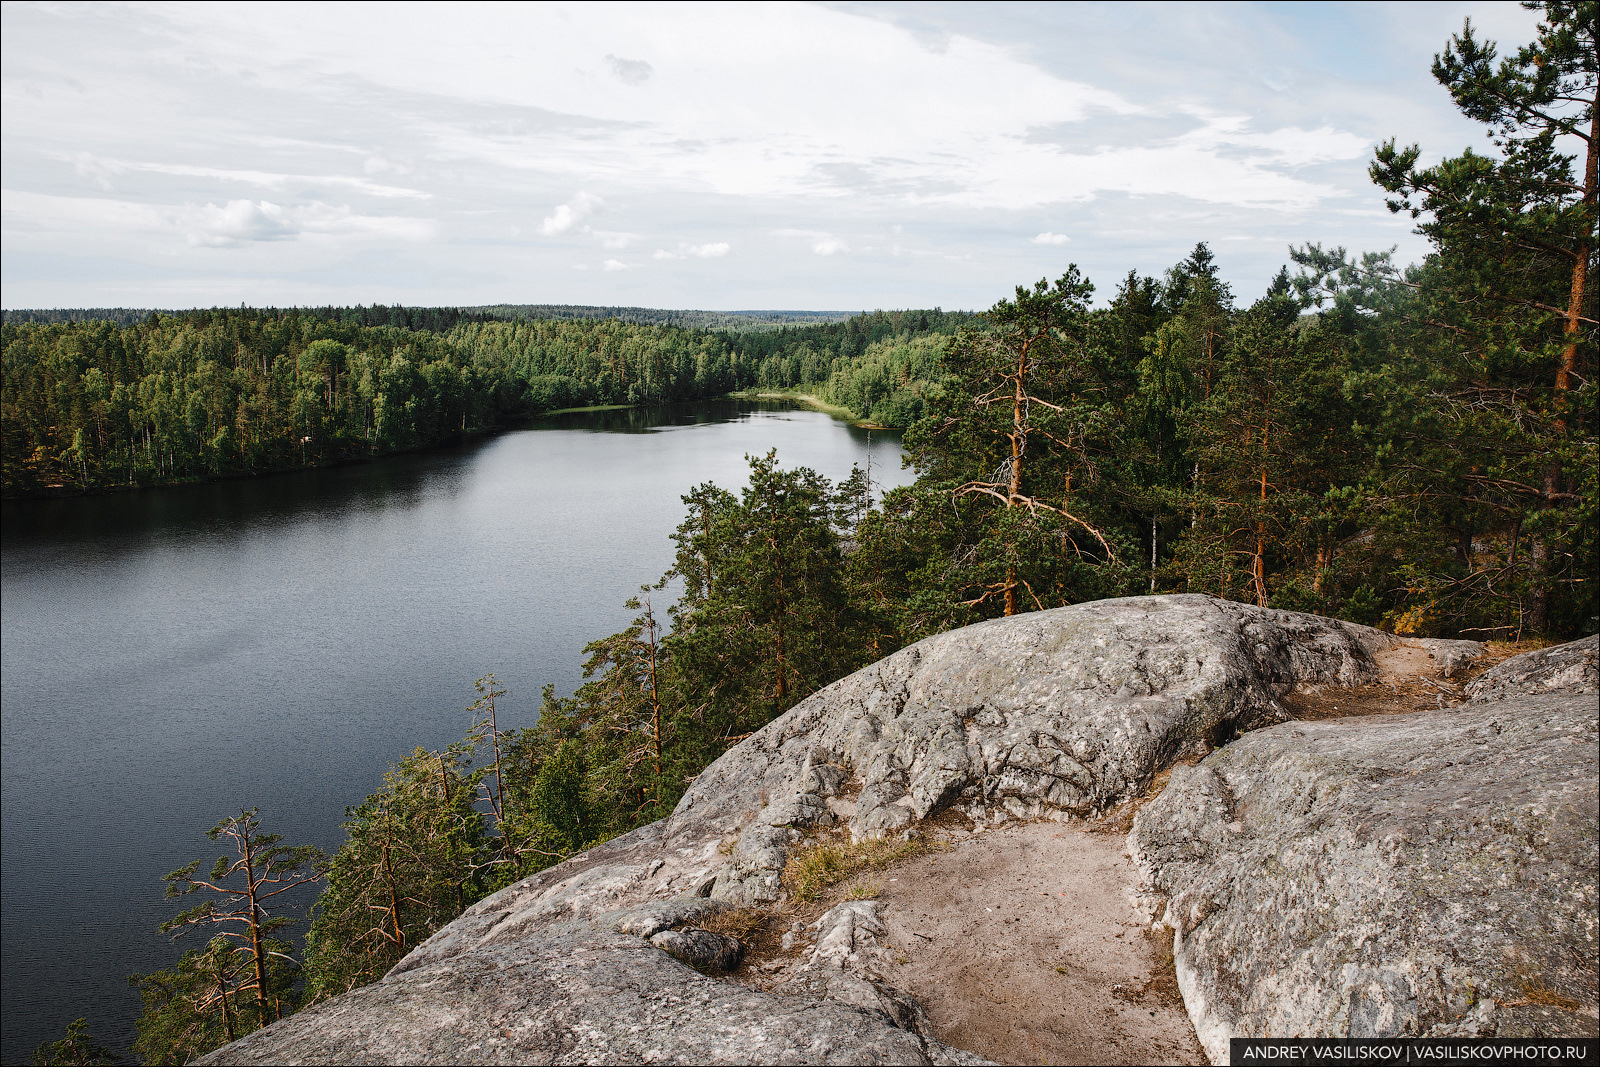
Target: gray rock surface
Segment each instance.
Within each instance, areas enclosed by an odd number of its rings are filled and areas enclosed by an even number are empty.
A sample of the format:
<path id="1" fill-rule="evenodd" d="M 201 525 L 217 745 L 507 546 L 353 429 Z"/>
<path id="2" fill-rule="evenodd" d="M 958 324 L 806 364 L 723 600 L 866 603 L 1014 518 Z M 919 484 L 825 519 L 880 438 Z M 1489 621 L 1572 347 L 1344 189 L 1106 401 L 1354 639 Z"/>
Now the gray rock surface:
<path id="1" fill-rule="evenodd" d="M 232 1064 L 297 1063 L 312 1064 L 977 1064 L 985 1061 L 947 1049 L 893 1023 L 882 1011 L 805 994 L 778 996 L 707 978 L 634 935 L 588 929 L 586 925 L 562 926 L 514 943 L 501 942 L 438 965 L 408 970 L 292 1016 L 196 1062 Z"/>
<path id="2" fill-rule="evenodd" d="M 664 843 L 678 847 L 703 838 L 712 826 L 739 830 L 729 864 L 720 871 L 711 896 L 741 903 L 774 901 L 787 848 L 801 829 L 843 821 L 856 839 L 893 834 L 949 804 L 976 819 L 1089 816 L 1143 793 L 1156 773 L 1183 757 L 1195 758 L 1241 732 L 1288 718 L 1278 699 L 1296 685 L 1357 685 L 1378 679 L 1373 654 L 1400 641 L 1370 628 L 1309 615 L 1265 610 L 1194 594 L 1103 601 L 984 623 L 927 639 L 822 690 L 724 756 L 701 775 L 662 830 Z M 840 797 L 845 784 L 860 790 L 852 799 Z"/>
<path id="3" fill-rule="evenodd" d="M 1193 766 L 1175 770 L 1166 790 L 1136 817 L 1129 844 L 1173 938 L 1180 989 L 1212 1062 L 1227 1062 L 1229 1036 L 1553 1036 L 1597 1033 L 1597 845 L 1596 708 L 1593 696 L 1565 691 L 1584 652 L 1568 646 L 1501 664 L 1498 677 L 1474 689 L 1499 699 L 1449 712 L 1285 724 L 1251 733 Z"/>
<path id="4" fill-rule="evenodd" d="M 1600 635 L 1593 635 L 1580 640 L 1515 656 L 1490 669 L 1468 686 L 1467 695 L 1472 703 L 1483 703 L 1515 696 L 1543 693 L 1594 694 L 1600 691 Z"/>
<path id="5" fill-rule="evenodd" d="M 651 945 L 703 972 L 722 973 L 734 969 L 743 953 L 743 946 L 736 938 L 700 928 L 690 927 L 681 929 L 665 930 L 648 938 Z"/>
<path id="6" fill-rule="evenodd" d="M 894 834 L 945 806 L 957 806 L 984 825 L 1012 817 L 1069 818 L 1092 815 L 1143 794 L 1159 771 L 1287 716 L 1278 700 L 1296 685 L 1356 685 L 1378 680 L 1374 655 L 1401 643 L 1375 630 L 1309 615 L 1264 610 L 1201 596 L 1160 596 L 1099 602 L 982 624 L 925 640 L 815 694 L 726 754 L 697 778 L 671 817 L 613 840 L 482 900 L 407 956 L 385 979 L 280 1022 L 210 1056 L 206 1062 L 713 1063 L 981 1063 L 932 1039 L 921 1007 L 880 980 L 874 965 L 881 926 L 867 901 L 833 910 L 817 927 L 817 950 L 782 992 L 764 992 L 697 973 L 662 949 L 685 948 L 716 909 L 777 899 L 786 854 L 810 828 L 843 823 L 857 839 Z M 1177 783 L 1196 797 L 1190 838 L 1174 829 L 1172 877 L 1200 878 L 1226 850 L 1214 813 L 1237 822 L 1226 774 L 1207 769 Z"/>
<path id="7" fill-rule="evenodd" d="M 813 951 L 785 988 L 823 996 L 827 999 L 883 1013 L 898 1026 L 934 1040 L 933 1027 L 921 1005 L 904 992 L 884 982 L 881 976 L 887 962 L 887 929 L 878 915 L 877 900 L 848 900 L 832 908 L 811 925 L 817 933 Z"/>

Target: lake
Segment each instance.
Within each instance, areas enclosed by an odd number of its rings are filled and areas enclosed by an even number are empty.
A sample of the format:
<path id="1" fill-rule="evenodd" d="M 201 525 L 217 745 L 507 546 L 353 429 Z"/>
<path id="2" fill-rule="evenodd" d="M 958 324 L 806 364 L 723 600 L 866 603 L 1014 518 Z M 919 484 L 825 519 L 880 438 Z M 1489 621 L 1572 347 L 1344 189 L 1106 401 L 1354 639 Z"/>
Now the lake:
<path id="1" fill-rule="evenodd" d="M 855 428 L 822 414 L 745 400 L 570 414 L 455 448 L 350 466 L 90 498 L 4 502 L 0 583 L 0 745 L 3 749 L 3 924 L 3 1063 L 29 1062 L 33 1049 L 85 1015 L 99 1041 L 120 1052 L 131 1044 L 139 1003 L 125 976 L 169 967 L 202 936 L 171 943 L 155 929 L 182 906 L 163 897 L 162 874 L 220 850 L 204 832 L 243 807 L 260 807 L 264 830 L 331 851 L 341 843 L 343 810 L 378 787 L 389 762 L 419 746 L 438 748 L 465 734 L 475 679 L 494 671 L 512 694 L 498 707 L 504 728 L 531 725 L 545 683 L 566 695 L 581 682 L 582 646 L 628 624 L 624 601 L 670 566 L 683 493 L 708 480 L 736 492 L 745 483 L 745 455 L 776 449 L 782 467 L 809 466 L 837 482 L 869 457 L 877 490 L 908 483 L 897 436 Z"/>

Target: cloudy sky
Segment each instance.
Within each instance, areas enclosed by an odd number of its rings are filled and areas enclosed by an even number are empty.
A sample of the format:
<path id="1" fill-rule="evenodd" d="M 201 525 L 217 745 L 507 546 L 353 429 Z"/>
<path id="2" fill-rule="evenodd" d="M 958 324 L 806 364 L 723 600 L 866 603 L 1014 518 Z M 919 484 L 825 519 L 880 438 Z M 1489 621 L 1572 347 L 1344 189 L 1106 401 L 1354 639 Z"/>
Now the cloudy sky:
<path id="1" fill-rule="evenodd" d="M 1391 137 L 1423 145 L 1427 160 L 1486 143 L 1429 75 L 1430 61 L 1466 17 L 1507 46 L 1530 40 L 1536 18 L 1511 2 L 1382 4 L 879 4 L 4 4 L 0 303 L 17 307 L 549 303 L 740 309 L 977 308 L 1076 261 L 1107 297 L 1129 269 L 1157 275 L 1205 239 L 1241 298 L 1257 296 L 1294 242 L 1422 255 L 1409 222 L 1390 215 L 1365 174 L 1374 144 Z"/>

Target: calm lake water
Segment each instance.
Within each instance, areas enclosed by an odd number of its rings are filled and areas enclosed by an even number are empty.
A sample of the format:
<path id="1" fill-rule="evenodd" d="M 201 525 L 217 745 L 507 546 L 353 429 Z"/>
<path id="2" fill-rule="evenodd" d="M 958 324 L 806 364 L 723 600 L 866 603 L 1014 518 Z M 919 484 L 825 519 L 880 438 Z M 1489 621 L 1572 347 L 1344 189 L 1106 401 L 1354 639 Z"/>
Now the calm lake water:
<path id="1" fill-rule="evenodd" d="M 163 897 L 162 874 L 220 850 L 204 832 L 241 807 L 260 807 L 264 828 L 289 842 L 337 848 L 343 810 L 376 788 L 389 762 L 420 745 L 436 749 L 464 735 L 475 679 L 493 671 L 511 691 L 499 720 L 510 729 L 533 723 L 544 684 L 568 694 L 581 682 L 582 645 L 627 625 L 624 601 L 670 566 L 683 493 L 708 480 L 737 492 L 746 477 L 744 455 L 776 448 L 782 467 L 810 466 L 837 482 L 870 455 L 875 487 L 906 484 L 897 437 L 855 429 L 819 413 L 730 401 L 562 417 L 456 449 L 333 469 L 93 498 L 4 503 L 0 579 L 0 745 L 3 749 L 3 923 L 3 1063 L 22 1063 L 81 1015 L 102 1044 L 126 1050 L 140 1005 L 125 976 L 168 967 L 201 936 L 172 943 L 155 928 L 180 908 Z"/>

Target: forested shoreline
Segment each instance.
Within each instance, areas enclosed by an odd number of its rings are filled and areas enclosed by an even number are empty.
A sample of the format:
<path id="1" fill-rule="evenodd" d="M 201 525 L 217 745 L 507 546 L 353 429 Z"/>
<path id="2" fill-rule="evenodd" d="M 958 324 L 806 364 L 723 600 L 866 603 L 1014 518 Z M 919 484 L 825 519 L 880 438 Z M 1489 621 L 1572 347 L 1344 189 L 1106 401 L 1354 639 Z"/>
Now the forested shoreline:
<path id="1" fill-rule="evenodd" d="M 1393 210 L 1417 217 L 1433 252 L 1419 265 L 1303 245 L 1257 298 L 1243 300 L 1228 287 L 1204 242 L 1159 277 L 1127 272 L 1103 307 L 1078 267 L 1022 287 L 978 317 L 938 311 L 879 312 L 834 322 L 736 334 L 602 321 L 465 321 L 436 333 L 229 310 L 116 325 L 4 326 L 6 491 L 79 481 L 83 488 L 252 469 L 421 446 L 444 435 L 574 403 L 651 403 L 756 388 L 796 388 L 905 432 L 916 484 L 878 496 L 862 471 L 838 485 L 772 455 L 753 457 L 740 495 L 706 482 L 686 496 L 673 567 L 631 602 L 633 625 L 586 646 L 585 683 L 569 698 L 548 689 L 535 727 L 499 730 L 494 677 L 479 680 L 473 727 L 458 744 L 400 758 L 377 791 L 346 812 L 347 841 L 331 859 L 277 847 L 248 810 L 214 830 L 282 879 L 327 876 L 300 959 L 265 956 L 257 920 L 235 920 L 239 938 L 188 952 L 173 970 L 134 978 L 146 1003 L 136 1052 L 151 1062 L 182 1062 L 287 1012 L 377 979 L 425 937 L 495 889 L 671 811 L 695 773 L 818 688 L 921 638 L 980 620 L 1117 596 L 1183 591 L 1332 616 L 1419 636 L 1561 639 L 1595 632 L 1600 496 L 1596 426 L 1596 83 L 1594 6 L 1549 5 L 1540 41 L 1501 62 L 1465 28 L 1433 68 L 1465 113 L 1491 127 L 1499 157 L 1468 153 L 1424 169 L 1416 148 L 1379 147 L 1371 171 Z M 212 890 L 219 910 L 256 915 L 243 889 Z M 1581 175 L 1556 136 L 1585 142 Z M 176 890 L 200 889 L 191 866 L 168 876 Z M 676 603 L 657 603 L 669 580 L 683 583 Z M 1576 100 L 1580 118 L 1551 105 Z"/>
<path id="2" fill-rule="evenodd" d="M 946 334 L 968 316 L 926 311 L 862 314 L 841 323 L 722 333 L 609 319 L 505 319 L 451 309 L 395 309 L 390 322 L 369 326 L 369 309 L 216 309 L 157 315 L 125 325 L 114 319 L 0 325 L 0 414 L 5 496 L 104 491 L 309 467 L 440 445 L 460 434 L 509 426 L 547 411 L 589 405 L 658 403 L 709 398 L 744 388 L 814 387 L 867 416 L 895 394 L 914 398 L 920 386 L 880 365 L 884 344 Z M 906 401 L 879 414 L 904 419 Z"/>

